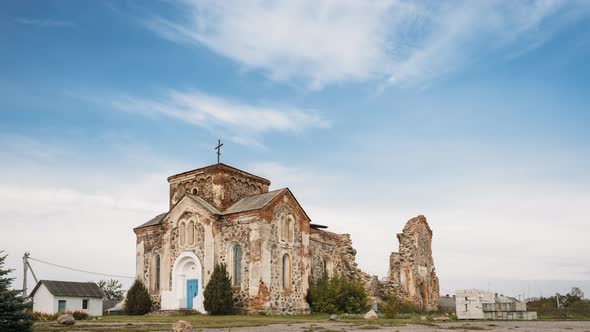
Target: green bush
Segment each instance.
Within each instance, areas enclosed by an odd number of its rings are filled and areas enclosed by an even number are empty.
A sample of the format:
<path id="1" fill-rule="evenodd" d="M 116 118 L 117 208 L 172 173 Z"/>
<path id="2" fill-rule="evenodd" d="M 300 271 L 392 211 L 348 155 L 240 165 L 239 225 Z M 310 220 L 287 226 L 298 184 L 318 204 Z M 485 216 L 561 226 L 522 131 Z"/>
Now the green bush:
<path id="1" fill-rule="evenodd" d="M 234 313 L 231 279 L 227 271 L 225 264 L 216 264 L 214 271 L 204 291 L 204 307 L 207 312 L 212 315 L 228 315 Z"/>
<path id="2" fill-rule="evenodd" d="M 85 320 L 89 318 L 89 314 L 87 312 L 83 311 L 73 311 L 75 312 L 71 312 L 71 313 L 75 320 Z"/>
<path id="3" fill-rule="evenodd" d="M 405 300 L 407 301 L 401 301 L 399 312 L 402 313 L 418 313 L 422 311 L 415 305 L 415 304 L 410 301 Z"/>
<path id="4" fill-rule="evenodd" d="M 559 317 L 567 318 L 568 317 L 577 316 L 590 317 L 590 300 L 584 299 L 577 296 L 573 296 L 570 294 L 563 295 L 557 294 L 556 296 L 548 297 L 543 297 L 529 300 L 527 303 L 527 310 L 531 311 L 535 311 L 540 315 Z M 558 299 L 560 304 L 559 309 L 557 306 Z"/>
<path id="5" fill-rule="evenodd" d="M 338 307 L 336 303 L 337 293 L 337 288 L 336 290 L 334 279 L 330 279 L 325 275 L 315 283 L 311 284 L 307 296 L 307 300 L 310 306 L 311 312 L 322 313 L 335 313 L 338 311 Z"/>
<path id="6" fill-rule="evenodd" d="M 389 295 L 381 306 L 380 310 L 384 315 L 387 318 L 391 319 L 396 318 L 396 317 L 400 312 L 401 307 L 401 303 L 399 299 L 394 295 Z"/>
<path id="7" fill-rule="evenodd" d="M 40 312 L 34 312 L 30 309 L 28 312 L 30 316 L 31 316 L 33 321 L 56 321 L 60 314 L 58 313 L 49 314 Z"/>
<path id="8" fill-rule="evenodd" d="M 135 281 L 127 293 L 127 295 L 124 306 L 124 310 L 127 315 L 143 315 L 149 312 L 152 308 L 153 303 L 148 291 L 145 286 L 140 280 L 136 279 Z"/>
<path id="9" fill-rule="evenodd" d="M 33 322 L 31 316 L 26 310 L 31 307 L 31 303 L 26 301 L 22 295 L 22 291 L 9 289 L 14 278 L 9 278 L 6 276 L 14 270 L 8 269 L 3 269 L 4 262 L 7 256 L 1 256 L 3 251 L 0 251 L 0 327 L 3 332 L 17 331 L 21 332 L 26 331 L 31 331 Z"/>
<path id="10" fill-rule="evenodd" d="M 368 307 L 368 299 L 366 291 L 363 284 L 360 280 L 350 280 L 346 277 L 336 276 L 330 279 L 325 275 L 311 285 L 308 291 L 307 300 L 310 305 L 311 311 L 317 313 L 348 313 L 353 314 L 362 313 L 366 311 Z"/>

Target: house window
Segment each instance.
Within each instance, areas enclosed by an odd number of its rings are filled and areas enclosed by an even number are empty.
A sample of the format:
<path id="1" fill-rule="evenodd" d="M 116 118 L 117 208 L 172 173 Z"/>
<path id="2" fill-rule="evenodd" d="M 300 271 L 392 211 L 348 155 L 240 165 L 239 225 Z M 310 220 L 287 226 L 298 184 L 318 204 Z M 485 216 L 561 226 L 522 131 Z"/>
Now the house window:
<path id="1" fill-rule="evenodd" d="M 87 310 L 88 308 L 89 299 L 83 299 L 82 302 L 82 309 Z"/>
<path id="2" fill-rule="evenodd" d="M 282 259 L 282 288 L 285 289 L 289 289 L 291 285 L 291 260 L 288 254 L 285 254 Z"/>
<path id="3" fill-rule="evenodd" d="M 232 275 L 231 273 L 232 280 L 232 284 L 235 286 L 240 286 L 241 284 L 241 259 L 242 255 L 241 246 L 237 244 L 233 246 L 231 254 L 232 256 Z"/>
<path id="4" fill-rule="evenodd" d="M 157 255 L 155 261 L 155 290 L 160 290 L 160 270 L 161 266 L 160 261 L 160 255 Z"/>

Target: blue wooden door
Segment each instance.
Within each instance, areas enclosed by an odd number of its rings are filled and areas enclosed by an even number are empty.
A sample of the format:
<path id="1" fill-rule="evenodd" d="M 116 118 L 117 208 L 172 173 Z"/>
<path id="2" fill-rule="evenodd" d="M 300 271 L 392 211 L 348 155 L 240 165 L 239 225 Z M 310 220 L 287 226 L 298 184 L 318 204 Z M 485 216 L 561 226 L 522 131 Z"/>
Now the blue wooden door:
<path id="1" fill-rule="evenodd" d="M 187 281 L 187 308 L 192 308 L 193 306 L 193 298 L 197 296 L 198 292 L 198 279 L 190 279 L 188 280 Z"/>
<path id="2" fill-rule="evenodd" d="M 58 313 L 64 313 L 66 310 L 66 301 L 64 300 L 58 300 Z"/>

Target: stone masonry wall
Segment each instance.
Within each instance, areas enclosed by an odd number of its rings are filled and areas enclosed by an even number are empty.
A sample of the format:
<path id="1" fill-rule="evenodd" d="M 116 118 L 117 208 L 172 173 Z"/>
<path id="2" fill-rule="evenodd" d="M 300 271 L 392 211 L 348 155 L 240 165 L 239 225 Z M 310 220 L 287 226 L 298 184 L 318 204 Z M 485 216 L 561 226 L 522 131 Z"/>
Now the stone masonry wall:
<path id="1" fill-rule="evenodd" d="M 136 277 L 143 281 L 144 284 L 150 293 L 154 302 L 154 308 L 158 309 L 160 306 L 160 294 L 159 290 L 154 289 L 153 285 L 155 276 L 153 274 L 152 265 L 156 255 L 160 254 L 162 246 L 162 227 L 158 225 L 159 226 L 148 227 L 141 229 L 137 232 L 137 242 L 136 261 L 138 265 L 137 270 L 138 274 Z"/>
<path id="2" fill-rule="evenodd" d="M 390 256 L 390 265 L 387 286 L 395 290 L 402 299 L 410 301 L 423 310 L 437 310 L 439 302 L 439 282 L 435 270 L 431 247 L 432 237 L 432 232 L 424 216 L 420 215 L 408 221 L 402 232 L 397 235 L 399 243 L 399 252 L 393 252 Z"/>
<path id="3" fill-rule="evenodd" d="M 195 169 L 195 174 L 186 174 L 170 180 L 170 210 L 175 205 L 186 192 L 196 195 L 202 198 L 219 209 L 223 210 L 245 197 L 257 195 L 268 191 L 269 181 L 246 173 L 222 164 L 219 164 L 204 168 L 200 171 Z"/>

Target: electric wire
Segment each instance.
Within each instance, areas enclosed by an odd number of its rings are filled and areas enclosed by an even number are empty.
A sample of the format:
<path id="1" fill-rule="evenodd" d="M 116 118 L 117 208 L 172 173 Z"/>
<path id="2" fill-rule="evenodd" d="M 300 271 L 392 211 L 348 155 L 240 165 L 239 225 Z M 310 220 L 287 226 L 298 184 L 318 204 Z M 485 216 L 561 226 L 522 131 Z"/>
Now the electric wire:
<path id="1" fill-rule="evenodd" d="M 70 267 L 65 266 L 49 262 L 31 257 L 27 257 L 31 260 L 49 265 L 50 265 L 61 268 L 75 271 L 85 273 L 103 276 L 111 277 L 116 278 L 135 279 L 135 277 L 124 276 L 118 275 L 114 275 L 108 274 L 89 271 Z"/>

